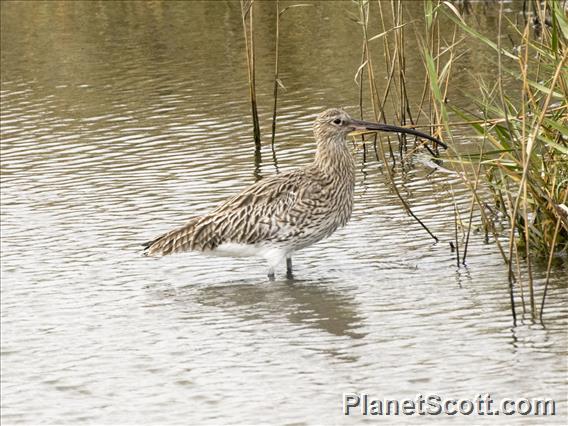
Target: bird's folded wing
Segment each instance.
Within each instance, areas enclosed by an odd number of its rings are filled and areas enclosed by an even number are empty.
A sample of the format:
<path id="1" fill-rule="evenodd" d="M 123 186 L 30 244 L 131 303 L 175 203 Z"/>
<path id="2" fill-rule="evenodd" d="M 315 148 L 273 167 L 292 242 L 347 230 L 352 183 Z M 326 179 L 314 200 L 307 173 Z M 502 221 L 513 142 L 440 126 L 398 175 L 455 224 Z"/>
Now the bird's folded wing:
<path id="1" fill-rule="evenodd" d="M 322 191 L 321 185 L 308 176 L 305 169 L 297 169 L 260 180 L 239 194 L 227 200 L 210 213 L 190 220 L 186 225 L 171 231 L 147 243 L 145 254 L 150 255 L 165 255 L 177 252 L 193 250 L 206 251 L 213 250 L 223 243 L 234 243 L 252 245 L 282 241 L 294 236 L 303 223 L 310 220 L 311 215 L 318 212 L 317 193 Z"/>

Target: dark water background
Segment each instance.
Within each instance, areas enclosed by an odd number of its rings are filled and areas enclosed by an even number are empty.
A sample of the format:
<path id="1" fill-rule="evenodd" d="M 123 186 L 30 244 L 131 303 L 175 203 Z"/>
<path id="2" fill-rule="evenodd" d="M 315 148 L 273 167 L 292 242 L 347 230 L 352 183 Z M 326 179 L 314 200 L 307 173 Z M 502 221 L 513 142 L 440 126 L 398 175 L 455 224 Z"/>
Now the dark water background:
<path id="1" fill-rule="evenodd" d="M 210 258 L 195 253 L 155 260 L 140 257 L 140 243 L 213 207 L 228 196 L 277 169 L 267 143 L 256 166 L 250 119 L 239 2 L 7 2 L 1 4 L 2 274 L 2 415 L 4 423 L 142 423 L 181 424 L 228 423 L 327 424 L 359 421 L 341 416 L 342 392 L 366 392 L 378 398 L 409 398 L 434 392 L 445 398 L 473 398 L 480 393 L 491 393 L 494 398 L 556 398 L 560 415 L 545 419 L 493 417 L 505 423 L 564 423 L 567 411 L 567 268 L 561 264 L 554 270 L 544 327 L 524 320 L 512 327 L 507 287 L 507 270 L 494 244 L 484 244 L 482 235 L 472 235 L 467 268 L 457 268 L 449 246 L 454 231 L 452 189 L 465 212 L 471 200 L 455 176 L 433 172 L 418 164 L 397 177 L 401 190 L 415 211 L 441 239 L 437 245 L 404 212 L 376 158 L 356 150 L 358 167 L 355 211 L 349 225 L 325 241 L 295 256 L 296 280 L 267 282 L 261 260 Z M 283 16 L 281 28 L 281 78 L 287 91 L 281 91 L 276 150 L 279 171 L 309 163 L 314 151 L 310 120 L 321 110 L 336 105 L 357 113 L 358 89 L 353 80 L 361 58 L 361 30 L 347 15 L 358 11 L 351 2 L 315 2 L 313 7 L 292 9 Z M 270 129 L 274 35 L 274 4 L 262 1 L 256 12 L 259 104 L 265 142 Z M 453 103 L 468 105 L 464 92 L 475 93 L 476 77 L 495 74 L 482 49 L 471 48 L 460 61 L 450 96 Z M 413 36 L 409 32 L 407 66 L 410 99 L 420 99 L 423 87 L 423 67 Z M 496 7 L 486 7 L 477 17 L 480 29 L 497 31 Z M 382 419 L 390 421 L 471 423 L 467 417 Z M 455 134 L 464 150 L 476 142 L 459 128 Z M 420 17 L 420 2 L 406 2 L 407 14 Z M 535 277 L 540 293 L 546 269 L 536 264 Z M 509 18 L 518 20 L 518 5 L 506 5 Z M 376 60 L 377 75 L 386 75 L 380 60 Z"/>

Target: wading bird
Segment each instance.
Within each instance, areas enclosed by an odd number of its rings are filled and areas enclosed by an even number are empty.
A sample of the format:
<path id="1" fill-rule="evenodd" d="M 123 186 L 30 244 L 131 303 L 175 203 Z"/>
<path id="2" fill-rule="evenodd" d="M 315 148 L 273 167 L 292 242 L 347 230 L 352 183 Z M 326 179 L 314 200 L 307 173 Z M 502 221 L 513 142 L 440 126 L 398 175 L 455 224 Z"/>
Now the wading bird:
<path id="1" fill-rule="evenodd" d="M 445 144 L 433 137 L 416 130 L 353 119 L 342 109 L 328 109 L 317 116 L 314 125 L 314 134 L 317 146 L 315 157 L 312 163 L 304 167 L 265 178 L 253 184 L 237 195 L 230 198 L 208 214 L 191 218 L 187 223 L 144 244 L 144 255 L 157 256 L 187 251 L 199 251 L 212 254 L 238 257 L 247 256 L 258 256 L 268 260 L 268 278 L 273 281 L 275 268 L 286 259 L 288 277 L 292 275 L 292 254 L 296 251 L 309 246 L 331 235 L 337 228 L 345 225 L 351 216 L 354 198 L 355 172 L 355 163 L 346 139 L 349 133 L 357 130 L 405 133 L 428 139 L 445 148 Z"/>

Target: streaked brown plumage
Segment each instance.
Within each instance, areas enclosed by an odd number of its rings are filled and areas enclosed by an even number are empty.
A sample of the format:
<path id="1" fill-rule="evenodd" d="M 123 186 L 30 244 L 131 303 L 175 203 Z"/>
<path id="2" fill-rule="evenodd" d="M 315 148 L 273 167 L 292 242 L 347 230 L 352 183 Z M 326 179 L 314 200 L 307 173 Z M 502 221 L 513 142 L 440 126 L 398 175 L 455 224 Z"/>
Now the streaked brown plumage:
<path id="1" fill-rule="evenodd" d="M 346 140 L 348 133 L 360 129 L 411 133 L 442 143 L 427 135 L 408 129 L 353 120 L 341 109 L 329 109 L 319 115 L 314 124 L 314 133 L 317 145 L 317 149 L 314 161 L 305 167 L 264 178 L 223 203 L 208 214 L 192 218 L 183 226 L 164 234 L 145 244 L 145 254 L 149 256 L 164 255 L 192 250 L 236 256 L 258 255 L 265 258 L 269 264 L 269 278 L 274 278 L 274 267 L 287 258 L 288 274 L 291 274 L 291 256 L 293 252 L 311 245 L 332 234 L 337 228 L 345 225 L 351 216 L 355 181 L 354 170 L 354 161 Z"/>

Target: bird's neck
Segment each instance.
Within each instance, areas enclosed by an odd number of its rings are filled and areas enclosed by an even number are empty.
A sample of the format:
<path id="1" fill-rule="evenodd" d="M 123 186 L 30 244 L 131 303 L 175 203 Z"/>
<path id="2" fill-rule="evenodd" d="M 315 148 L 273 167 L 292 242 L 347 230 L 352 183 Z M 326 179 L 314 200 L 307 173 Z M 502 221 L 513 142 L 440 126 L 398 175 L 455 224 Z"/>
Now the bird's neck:
<path id="1" fill-rule="evenodd" d="M 348 178 L 354 179 L 354 160 L 344 136 L 338 135 L 334 138 L 336 139 L 328 138 L 317 141 L 317 149 L 314 161 L 314 166 L 327 174 L 333 175 L 337 174 L 342 175 Z"/>

